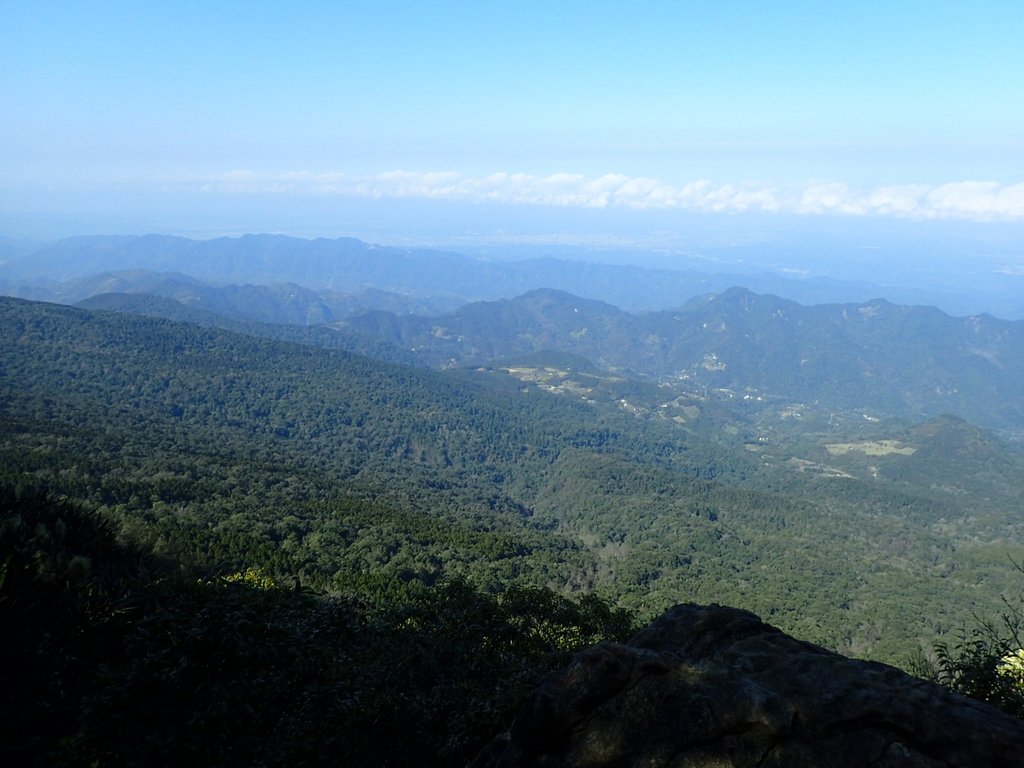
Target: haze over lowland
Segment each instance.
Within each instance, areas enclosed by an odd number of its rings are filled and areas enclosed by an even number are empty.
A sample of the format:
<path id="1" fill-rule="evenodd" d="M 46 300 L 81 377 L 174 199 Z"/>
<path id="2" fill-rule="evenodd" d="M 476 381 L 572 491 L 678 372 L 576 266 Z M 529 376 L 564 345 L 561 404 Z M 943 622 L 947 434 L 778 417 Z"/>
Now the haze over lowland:
<path id="1" fill-rule="evenodd" d="M 1024 103 L 1019 97 L 1024 11 L 1014 2 L 912 3 L 882 9 L 787 2 L 770 5 L 651 3 L 638 8 L 599 3 L 411 4 L 398 2 L 295 7 L 274 3 L 190 4 L 140 10 L 133 4 L 36 3 L 7 9 L 1 35 L 5 141 L 0 149 L 0 230 L 18 236 L 162 232 L 204 236 L 269 231 L 305 235 L 353 235 L 390 243 L 414 234 L 422 242 L 569 242 L 685 246 L 778 241 L 779 232 L 821 232 L 823 217 L 840 217 L 838 232 L 854 230 L 861 246 L 884 234 L 890 220 L 1019 223 L 1024 213 Z M 964 227 L 978 258 L 989 254 L 992 236 Z M 1021 242 L 1018 227 L 994 239 Z"/>

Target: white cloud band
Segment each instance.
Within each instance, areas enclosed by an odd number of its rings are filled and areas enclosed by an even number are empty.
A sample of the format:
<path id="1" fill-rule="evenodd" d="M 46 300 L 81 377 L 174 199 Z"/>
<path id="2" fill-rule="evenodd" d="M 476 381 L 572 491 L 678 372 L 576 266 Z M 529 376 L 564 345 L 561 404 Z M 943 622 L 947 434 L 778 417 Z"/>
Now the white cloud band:
<path id="1" fill-rule="evenodd" d="M 983 220 L 1024 220 L 1024 182 L 1010 185 L 993 182 L 962 181 L 938 185 L 891 185 L 860 191 L 838 181 L 790 186 L 743 184 L 715 184 L 703 179 L 678 186 L 652 178 L 608 174 L 597 177 L 563 173 L 542 176 L 520 173 L 500 173 L 474 177 L 452 172 L 419 172 L 397 171 L 362 177 L 336 173 L 291 172 L 276 174 L 237 171 L 201 179 L 178 180 L 184 186 L 199 187 L 205 192 L 235 194 L 299 194 L 357 196 L 375 198 L 409 198 L 549 206 L 600 208 L 616 206 L 637 209 L 676 209 L 701 212 L 781 212 L 808 214 L 883 215 L 922 219 L 951 218 Z"/>

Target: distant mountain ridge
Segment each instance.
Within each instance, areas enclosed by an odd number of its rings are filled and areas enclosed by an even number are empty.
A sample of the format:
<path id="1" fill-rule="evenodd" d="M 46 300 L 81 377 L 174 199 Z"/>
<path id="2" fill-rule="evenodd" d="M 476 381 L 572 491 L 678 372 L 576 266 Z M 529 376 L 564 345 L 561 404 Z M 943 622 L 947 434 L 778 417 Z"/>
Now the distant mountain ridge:
<path id="1" fill-rule="evenodd" d="M 715 391 L 726 396 L 849 411 L 920 418 L 949 413 L 1020 439 L 1024 430 L 1024 321 L 1001 321 L 987 315 L 952 317 L 934 308 L 901 306 L 884 299 L 804 306 L 788 299 L 739 288 L 713 289 L 722 276 L 541 258 L 517 262 L 496 262 L 438 251 L 375 246 L 351 238 L 304 240 L 278 235 L 258 235 L 202 241 L 149 234 L 141 237 L 77 237 L 7 259 L 0 266 L 0 290 L 29 298 L 68 302 L 97 294 L 150 294 L 230 319 L 280 325 L 334 325 L 371 352 L 383 341 L 388 359 L 413 353 L 431 365 L 481 365 L 499 359 L 548 351 L 580 355 L 603 369 L 692 393 Z M 178 307 L 146 310 L 145 300 L 131 300 L 106 298 L 128 312 L 180 315 Z M 673 307 L 638 313 L 636 307 Z"/>
<path id="2" fill-rule="evenodd" d="M 420 252 L 374 246 L 352 238 L 303 240 L 279 235 L 247 235 L 237 238 L 198 240 L 172 236 L 148 235 L 136 237 L 114 236 L 72 237 L 7 263 L 10 273 L 21 279 L 46 278 L 63 281 L 111 271 L 138 270 L 185 273 L 200 280 L 219 283 L 272 285 L 278 283 L 296 283 L 305 287 L 350 290 L 396 281 L 387 275 L 398 275 L 402 287 L 409 288 L 428 275 L 417 272 L 427 260 L 416 258 Z M 430 267 L 441 265 L 450 270 L 464 265 L 465 257 L 431 252 Z"/>
<path id="3" fill-rule="evenodd" d="M 451 311 L 461 305 L 461 301 L 421 298 L 369 288 L 347 293 L 325 290 L 313 290 L 294 283 L 282 283 L 267 285 L 214 285 L 184 274 L 138 270 L 102 273 L 66 281 L 54 287 L 47 298 L 59 303 L 76 304 L 96 295 L 113 293 L 147 295 L 172 299 L 186 306 L 228 317 L 267 323 L 298 325 L 321 325 L 380 308 L 400 314 L 438 314 Z"/>
<path id="4" fill-rule="evenodd" d="M 150 294 L 110 292 L 98 294 L 75 304 L 80 309 L 110 311 L 139 316 L 157 318 L 209 328 L 217 328 L 256 337 L 285 341 L 328 349 L 342 350 L 388 362 L 423 367 L 422 361 L 414 355 L 374 339 L 340 332 L 321 325 L 309 326 L 264 322 L 238 317 L 231 317 L 209 310 L 187 305 L 175 299 Z"/>
<path id="5" fill-rule="evenodd" d="M 433 365 L 477 365 L 499 358 L 546 350 L 580 355 L 606 369 L 689 388 L 712 388 L 744 394 L 818 402 L 822 407 L 861 408 L 887 415 L 933 416 L 949 412 L 991 429 L 1018 431 L 1024 429 L 1024 322 L 1003 321 L 985 315 L 956 319 L 934 308 L 897 306 L 881 299 L 859 304 L 805 306 L 772 296 L 736 288 L 694 299 L 678 310 L 633 315 L 610 305 L 551 290 L 532 291 L 515 299 L 467 305 L 448 316 L 428 318 L 375 312 L 345 320 L 338 326 L 414 351 Z"/>
<path id="6" fill-rule="evenodd" d="M 502 261 L 425 248 L 402 248 L 371 244 L 352 238 L 306 240 L 282 235 L 263 234 L 200 240 L 161 235 L 72 237 L 39 248 L 18 242 L 0 261 L 0 292 L 31 299 L 68 302 L 59 292 L 70 288 L 62 284 L 110 272 L 141 271 L 185 274 L 214 286 L 295 284 L 314 291 L 357 292 L 370 288 L 400 295 L 459 303 L 509 298 L 537 288 L 555 289 L 610 303 L 632 312 L 678 307 L 695 296 L 741 284 L 756 292 L 777 294 L 807 304 L 859 301 L 888 293 L 906 303 L 925 303 L 932 295 L 913 288 L 886 288 L 871 284 L 818 277 L 793 278 L 770 271 L 754 274 L 713 273 L 681 268 L 652 268 L 541 256 L 519 261 Z M 948 300 L 948 296 L 933 296 L 935 302 Z M 77 295 L 69 301 L 81 300 L 85 295 Z"/>

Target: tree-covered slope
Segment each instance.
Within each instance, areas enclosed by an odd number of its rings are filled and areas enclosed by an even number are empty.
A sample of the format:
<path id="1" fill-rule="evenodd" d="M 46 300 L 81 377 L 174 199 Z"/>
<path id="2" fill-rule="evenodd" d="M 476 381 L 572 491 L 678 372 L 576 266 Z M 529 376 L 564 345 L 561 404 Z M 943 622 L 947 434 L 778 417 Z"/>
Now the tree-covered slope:
<path id="1" fill-rule="evenodd" d="M 638 430 L 626 414 L 605 413 L 509 385 L 387 364 L 354 355 L 159 320 L 3 300 L 2 386 L 6 462 L 43 478 L 61 490 L 110 508 L 134 525 L 136 509 L 170 527 L 192 520 L 220 531 L 267 526 L 280 538 L 281 518 L 312 519 L 290 535 L 299 538 L 339 519 L 314 504 L 321 499 L 397 506 L 396 513 L 375 528 L 372 511 L 351 515 L 367 538 L 384 537 L 383 552 L 368 544 L 372 564 L 392 563 L 408 550 L 431 563 L 427 547 L 409 547 L 402 509 L 449 521 L 453 534 L 440 525 L 422 535 L 442 537 L 446 558 L 477 570 L 504 566 L 479 553 L 448 547 L 460 531 L 511 531 L 527 540 L 513 564 L 526 571 L 533 545 L 547 552 L 533 568 L 535 579 L 566 579 L 542 574 L 562 561 L 565 545 L 529 521 L 529 506 L 547 468 L 565 448 L 620 452 L 634 461 L 659 463 L 690 474 L 743 472 L 744 466 L 714 459 L 714 450 L 672 431 Z M 354 556 L 341 538 L 332 557 L 338 560 Z"/>
<path id="2" fill-rule="evenodd" d="M 79 302 L 76 306 L 90 310 L 110 311 L 163 319 L 226 330 L 253 336 L 351 352 L 384 361 L 413 365 L 425 365 L 416 355 L 381 341 L 329 329 L 321 325 L 289 324 L 267 322 L 235 317 L 181 302 L 173 298 L 144 293 L 99 293 Z"/>
<path id="3" fill-rule="evenodd" d="M 953 318 L 933 308 L 898 306 L 879 300 L 857 305 L 802 306 L 794 302 L 737 288 L 695 299 L 676 310 L 633 315 L 612 306 L 552 290 L 533 291 L 515 299 L 466 305 L 450 315 L 432 318 L 375 313 L 346 320 L 339 327 L 415 351 L 432 364 L 479 364 L 501 357 L 543 350 L 580 354 L 608 370 L 672 385 L 683 391 L 717 390 L 733 396 L 757 396 L 774 405 L 812 403 L 820 410 L 862 410 L 874 415 L 923 417 L 951 413 L 986 427 L 1019 435 L 1024 428 L 1024 324 L 984 316 Z"/>
<path id="4" fill-rule="evenodd" d="M 264 570 L 252 567 L 216 575 L 160 560 L 118 540 L 111 523 L 77 506 L 57 500 L 21 481 L 21 490 L 0 481 L 0 650 L 7 661 L 0 673 L 0 758 L 9 766 L 141 765 L 400 765 L 463 766 L 507 720 L 530 689 L 574 650 L 603 639 L 625 640 L 632 628 L 629 616 L 589 597 L 574 602 L 546 590 L 513 587 L 488 596 L 455 579 L 430 588 L 414 582 L 384 595 L 365 591 L 359 600 L 326 597 L 276 581 Z"/>
<path id="5" fill-rule="evenodd" d="M 11 481 L 30 480 L 83 503 L 114 523 L 121 535 L 166 558 L 216 570 L 262 567 L 274 577 L 340 596 L 461 577 L 492 593 L 514 584 L 551 587 L 559 591 L 591 590 L 647 616 L 685 599 L 725 602 L 755 610 L 796 635 L 859 654 L 896 660 L 978 610 L 998 607 L 1000 591 L 1008 586 L 1004 557 L 1022 546 L 1002 497 L 975 524 L 950 526 L 965 515 L 964 496 L 936 494 L 916 479 L 875 481 L 869 474 L 812 472 L 778 452 L 780 446 L 706 440 L 684 423 L 645 415 L 616 401 L 557 396 L 500 372 L 434 371 L 389 364 L 339 351 L 163 320 L 4 299 L 0 303 L 0 464 Z M 1010 486 L 1014 463 L 993 471 Z"/>

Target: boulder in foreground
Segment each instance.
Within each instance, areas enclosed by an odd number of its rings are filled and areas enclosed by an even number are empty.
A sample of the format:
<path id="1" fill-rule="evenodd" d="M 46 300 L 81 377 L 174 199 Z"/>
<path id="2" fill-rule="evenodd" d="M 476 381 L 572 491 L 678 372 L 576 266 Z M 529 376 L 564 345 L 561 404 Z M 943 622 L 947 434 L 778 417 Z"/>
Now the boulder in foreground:
<path id="1" fill-rule="evenodd" d="M 551 677 L 524 708 L 508 733 L 497 738 L 472 764 L 472 768 L 583 767 L 708 768 L 718 766 L 773 768 L 851 768 L 1024 767 L 1024 723 L 990 706 L 953 693 L 882 664 L 851 659 L 795 639 L 766 624 L 751 612 L 720 606 L 679 605 L 623 645 L 603 643 L 579 654 L 567 669 Z"/>

